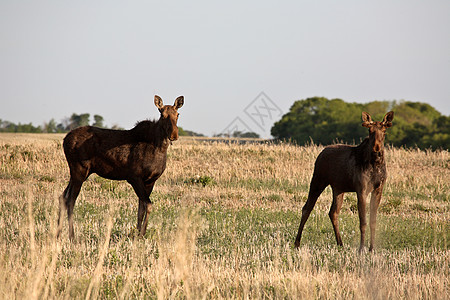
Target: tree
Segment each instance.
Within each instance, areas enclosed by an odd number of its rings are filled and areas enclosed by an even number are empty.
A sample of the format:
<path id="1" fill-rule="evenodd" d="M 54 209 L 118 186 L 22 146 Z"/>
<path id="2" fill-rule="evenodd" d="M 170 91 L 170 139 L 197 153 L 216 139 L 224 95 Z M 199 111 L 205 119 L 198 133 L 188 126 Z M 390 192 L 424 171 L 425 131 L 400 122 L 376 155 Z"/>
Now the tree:
<path id="1" fill-rule="evenodd" d="M 94 126 L 102 128 L 104 127 L 103 123 L 104 119 L 102 116 L 96 114 L 95 116 L 94 114 L 94 122 L 93 126 Z"/>
<path id="2" fill-rule="evenodd" d="M 292 139 L 301 144 L 306 144 L 312 139 L 317 142 L 324 144 L 330 144 L 336 141 L 344 141 L 349 142 L 358 141 L 363 134 L 364 130 L 361 126 L 355 126 L 361 118 L 361 112 L 362 104 L 357 104 L 347 103 L 340 99 L 334 99 L 330 100 L 320 97 L 315 97 L 295 102 L 288 113 L 283 116 L 281 120 L 275 123 L 271 130 L 271 134 L 278 139 Z"/>
<path id="3" fill-rule="evenodd" d="M 246 132 L 236 131 L 233 133 L 233 137 L 240 138 L 260 138 L 260 135 L 254 132 Z"/>
<path id="4" fill-rule="evenodd" d="M 48 123 L 44 123 L 43 130 L 45 132 L 49 133 L 53 133 L 57 132 L 57 127 L 56 123 L 54 119 L 51 119 Z"/>
<path id="5" fill-rule="evenodd" d="M 440 116 L 439 118 L 435 119 L 432 125 L 433 129 L 429 132 L 423 137 L 423 141 L 424 145 L 428 145 L 435 149 L 440 148 L 444 149 L 448 149 L 450 144 L 450 117 L 446 116 Z"/>
<path id="6" fill-rule="evenodd" d="M 78 127 L 84 126 L 88 126 L 89 124 L 89 122 L 90 114 L 87 113 L 79 115 L 74 113 L 70 118 L 70 124 L 68 128 L 66 129 L 71 130 L 72 130 Z"/>
<path id="7" fill-rule="evenodd" d="M 427 148 L 431 147 L 434 149 L 439 148 L 448 149 L 450 145 L 450 124 L 449 117 L 443 116 L 435 109 L 427 103 L 403 101 L 373 101 L 366 104 L 348 103 L 340 99 L 329 100 L 325 98 L 314 97 L 294 102 L 289 112 L 282 116 L 281 120 L 275 123 L 271 130 L 271 134 L 277 139 L 291 139 L 302 145 L 312 141 L 325 145 L 340 142 L 358 144 L 367 134 L 367 130 L 361 126 L 361 112 L 366 111 L 370 113 L 374 120 L 381 120 L 386 112 L 391 110 L 395 111 L 394 125 L 386 136 L 386 142 L 396 146 Z"/>
<path id="8" fill-rule="evenodd" d="M 0 119 L 0 131 L 3 132 L 9 132 L 11 127 L 12 123 L 8 121 Z"/>
<path id="9" fill-rule="evenodd" d="M 179 132 L 179 136 L 195 136 L 193 137 L 197 136 L 200 137 L 204 136 L 203 134 L 194 132 L 195 131 L 185 130 L 181 127 L 178 127 Z"/>

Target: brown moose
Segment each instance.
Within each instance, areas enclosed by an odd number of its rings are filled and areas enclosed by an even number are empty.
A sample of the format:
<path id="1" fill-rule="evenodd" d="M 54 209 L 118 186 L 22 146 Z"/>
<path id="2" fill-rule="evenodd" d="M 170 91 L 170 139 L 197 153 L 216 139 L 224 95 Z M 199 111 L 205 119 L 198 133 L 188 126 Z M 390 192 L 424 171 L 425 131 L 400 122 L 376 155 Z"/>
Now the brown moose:
<path id="1" fill-rule="evenodd" d="M 161 113 L 158 121 L 141 121 L 133 128 L 129 130 L 118 130 L 104 129 L 88 126 L 77 128 L 68 133 L 64 139 L 63 145 L 64 151 L 70 170 L 70 180 L 60 199 L 60 216 L 58 220 L 58 236 L 61 231 L 61 214 L 66 208 L 69 225 L 69 239 L 74 240 L 73 217 L 73 211 L 76 199 L 85 180 L 93 173 L 105 178 L 115 180 L 125 180 L 130 183 L 139 199 L 137 226 L 138 232 L 141 236 L 145 235 L 152 202 L 149 198 L 155 183 L 165 170 L 168 146 L 173 141 L 178 139 L 178 132 L 177 121 L 179 115 L 177 111 L 184 105 L 184 96 L 178 97 L 173 105 L 163 105 L 163 100 L 155 94 L 154 103 Z"/>
<path id="2" fill-rule="evenodd" d="M 333 199 L 329 214 L 334 229 L 337 245 L 343 246 L 339 231 L 338 216 L 343 203 L 344 193 L 356 191 L 361 234 L 359 251 L 364 250 L 364 245 L 366 225 L 366 198 L 371 192 L 370 209 L 370 252 L 374 247 L 374 243 L 377 211 L 381 198 L 384 184 L 386 180 L 386 167 L 384 155 L 384 142 L 386 129 L 392 126 L 394 114 L 392 111 L 386 114 L 382 122 L 374 122 L 367 112 L 362 112 L 362 126 L 369 128 L 369 136 L 359 146 L 339 145 L 332 145 L 325 148 L 316 159 L 314 171 L 307 200 L 302 209 L 302 216 L 295 243 L 295 248 L 299 247 L 304 226 L 319 196 L 329 184 L 332 189 Z"/>

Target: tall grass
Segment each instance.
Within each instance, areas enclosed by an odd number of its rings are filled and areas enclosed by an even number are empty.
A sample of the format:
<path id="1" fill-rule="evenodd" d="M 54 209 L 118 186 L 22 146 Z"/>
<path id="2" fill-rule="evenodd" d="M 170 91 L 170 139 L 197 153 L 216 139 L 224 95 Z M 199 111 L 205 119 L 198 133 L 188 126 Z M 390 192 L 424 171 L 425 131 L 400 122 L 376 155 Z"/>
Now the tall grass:
<path id="1" fill-rule="evenodd" d="M 357 255 L 359 234 L 355 195 L 348 194 L 340 217 L 344 248 L 335 247 L 333 230 L 327 214 L 331 201 L 330 189 L 321 196 L 306 226 L 300 251 L 292 248 L 300 216 L 300 210 L 306 198 L 315 158 L 322 148 L 318 146 L 298 147 L 287 144 L 245 145 L 203 142 L 187 139 L 175 142 L 169 149 L 167 170 L 157 183 L 152 198 L 154 202 L 147 234 L 143 239 L 134 239 L 138 201 L 131 188 L 124 182 L 109 181 L 94 175 L 85 183 L 75 206 L 75 243 L 69 243 L 66 220 L 61 239 L 56 239 L 58 199 L 68 181 L 68 169 L 62 152 L 60 135 L 22 135 L 0 134 L 0 299 L 40 298 L 129 299 L 137 298 L 164 299 L 243 298 L 430 299 L 449 299 L 448 244 L 449 220 L 449 153 L 388 148 L 387 153 L 389 174 L 380 209 L 377 229 L 376 252 Z"/>

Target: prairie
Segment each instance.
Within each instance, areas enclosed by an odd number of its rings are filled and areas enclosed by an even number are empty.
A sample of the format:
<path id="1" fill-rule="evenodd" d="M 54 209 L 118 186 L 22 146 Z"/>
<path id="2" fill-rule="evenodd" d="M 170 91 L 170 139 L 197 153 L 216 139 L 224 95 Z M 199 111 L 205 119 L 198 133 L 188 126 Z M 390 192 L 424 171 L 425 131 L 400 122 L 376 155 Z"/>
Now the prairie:
<path id="1" fill-rule="evenodd" d="M 84 183 L 74 211 L 75 243 L 69 243 L 67 220 L 63 223 L 62 239 L 55 238 L 59 196 L 67 184 L 69 175 L 61 144 L 63 135 L 51 134 L 0 134 L 0 299 L 68 298 L 101 299 L 117 298 L 134 299 L 220 299 L 224 298 L 351 299 L 450 299 L 448 262 L 450 258 L 448 247 L 449 225 L 450 156 L 448 151 L 425 151 L 386 147 L 388 175 L 378 216 L 375 252 L 358 254 L 359 226 L 355 194 L 346 194 L 340 217 L 341 231 L 344 247 L 337 247 L 328 213 L 331 202 L 331 191 L 328 187 L 318 201 L 306 225 L 299 251 L 292 247 L 300 220 L 302 207 L 306 199 L 315 159 L 323 147 L 314 145 L 302 147 L 289 144 L 253 143 L 240 144 L 236 142 L 210 141 L 182 138 L 169 148 L 166 172 L 156 183 L 151 199 L 154 203 L 146 237 L 134 239 L 137 220 L 137 196 L 126 182 L 112 181 L 93 175 Z"/>

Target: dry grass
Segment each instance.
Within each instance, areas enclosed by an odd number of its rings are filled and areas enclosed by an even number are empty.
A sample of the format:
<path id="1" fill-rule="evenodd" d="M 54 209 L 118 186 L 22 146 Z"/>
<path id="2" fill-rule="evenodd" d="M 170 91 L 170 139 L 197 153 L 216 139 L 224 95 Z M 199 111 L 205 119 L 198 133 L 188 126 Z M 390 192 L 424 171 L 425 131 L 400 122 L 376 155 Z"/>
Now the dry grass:
<path id="1" fill-rule="evenodd" d="M 155 203 L 147 234 L 144 239 L 133 239 L 137 210 L 137 200 L 131 188 L 125 182 L 112 182 L 93 175 L 84 185 L 75 209 L 75 244 L 69 244 L 66 221 L 61 241 L 55 238 L 58 198 L 68 181 L 68 170 L 61 147 L 62 135 L 0 134 L 0 299 L 43 298 L 156 298 L 160 299 L 181 298 L 249 298 L 424 299 L 449 299 L 448 260 L 450 158 L 449 153 L 398 149 L 387 149 L 389 175 L 379 212 L 377 252 L 356 254 L 359 237 L 355 195 L 348 194 L 341 215 L 344 249 L 337 248 L 327 214 L 331 200 L 330 189 L 321 196 L 305 229 L 302 248 L 298 251 L 291 248 L 300 217 L 300 210 L 306 198 L 315 158 L 322 148 L 317 146 L 298 147 L 287 144 L 231 144 L 183 139 L 171 145 L 166 173 L 156 184 L 152 198 Z"/>

